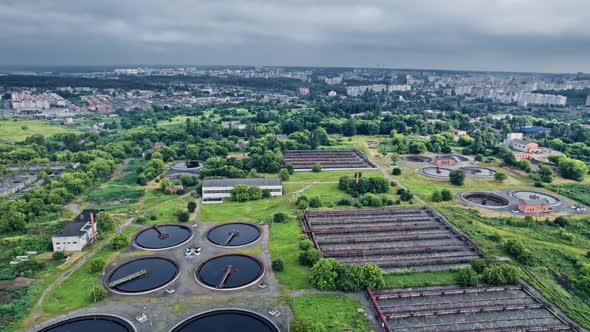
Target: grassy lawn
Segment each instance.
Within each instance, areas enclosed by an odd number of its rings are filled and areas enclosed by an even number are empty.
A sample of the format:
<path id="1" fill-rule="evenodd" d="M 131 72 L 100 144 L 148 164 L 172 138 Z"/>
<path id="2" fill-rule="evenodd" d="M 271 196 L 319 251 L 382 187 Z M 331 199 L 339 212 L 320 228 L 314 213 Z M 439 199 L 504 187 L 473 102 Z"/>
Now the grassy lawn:
<path id="1" fill-rule="evenodd" d="M 75 133 L 79 132 L 75 127 L 60 125 L 53 125 L 43 120 L 34 120 L 15 119 L 11 120 L 0 121 L 0 143 L 10 143 L 23 141 L 28 137 L 35 134 L 40 134 L 47 137 L 57 134 L 71 132 Z"/>
<path id="2" fill-rule="evenodd" d="M 42 304 L 43 318 L 45 319 L 49 317 L 65 313 L 87 305 L 91 304 L 90 290 L 94 287 L 102 287 L 98 282 L 101 272 L 93 273 L 90 272 L 90 263 L 92 259 L 99 258 L 104 259 L 108 263 L 118 255 L 119 251 L 112 251 L 108 245 L 98 252 L 79 269 L 75 271 L 58 287 L 51 292 L 45 299 Z M 128 226 L 122 232 L 128 235 L 135 231 L 136 227 Z"/>
<path id="3" fill-rule="evenodd" d="M 299 241 L 303 234 L 298 221 L 292 220 L 286 223 L 273 223 L 271 226 L 269 249 L 274 260 L 280 258 L 283 262 L 285 267 L 283 272 L 275 272 L 275 274 L 281 284 L 286 285 L 291 289 L 298 289 L 311 288 L 309 281 L 309 268 L 299 264 L 298 259 L 300 251 L 298 245 Z"/>
<path id="4" fill-rule="evenodd" d="M 414 287 L 433 286 L 455 284 L 459 273 L 455 271 L 426 271 L 424 272 L 391 273 L 385 275 L 385 288 L 399 288 Z"/>
<path id="5" fill-rule="evenodd" d="M 354 176 L 355 172 L 359 172 L 354 170 L 339 170 L 335 171 L 309 172 L 296 172 L 289 178 L 288 182 L 338 182 L 340 177 L 345 176 Z M 378 170 L 361 170 L 363 177 L 383 177 L 383 174 Z"/>
<path id="6" fill-rule="evenodd" d="M 253 222 L 264 221 L 269 221 L 273 214 L 280 212 L 294 215 L 294 208 L 288 200 L 288 196 L 282 196 L 280 197 L 244 202 L 236 202 L 227 200 L 219 204 L 205 204 L 201 205 L 200 215 L 199 219 L 203 221 L 223 222 L 240 220 Z"/>
<path id="7" fill-rule="evenodd" d="M 331 332 L 337 332 L 343 329 L 351 329 L 355 332 L 362 332 L 371 330 L 370 324 L 364 312 L 359 313 L 357 309 L 361 308 L 365 309 L 363 305 L 357 300 L 344 295 L 328 294 L 307 294 L 291 298 L 291 307 L 294 313 L 295 317 L 306 317 L 316 322 L 320 322 Z"/>

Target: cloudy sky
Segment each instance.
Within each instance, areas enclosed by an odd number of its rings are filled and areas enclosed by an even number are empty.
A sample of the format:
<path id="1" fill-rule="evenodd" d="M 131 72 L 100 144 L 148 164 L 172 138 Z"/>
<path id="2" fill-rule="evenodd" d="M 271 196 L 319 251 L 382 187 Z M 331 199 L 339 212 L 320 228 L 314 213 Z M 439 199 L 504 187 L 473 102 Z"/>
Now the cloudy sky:
<path id="1" fill-rule="evenodd" d="M 590 0 L 272 0 L 4 0 L 0 0 L 0 65 L 196 64 L 214 64 L 346 66 L 387 67 L 556 72 L 590 72 Z"/>

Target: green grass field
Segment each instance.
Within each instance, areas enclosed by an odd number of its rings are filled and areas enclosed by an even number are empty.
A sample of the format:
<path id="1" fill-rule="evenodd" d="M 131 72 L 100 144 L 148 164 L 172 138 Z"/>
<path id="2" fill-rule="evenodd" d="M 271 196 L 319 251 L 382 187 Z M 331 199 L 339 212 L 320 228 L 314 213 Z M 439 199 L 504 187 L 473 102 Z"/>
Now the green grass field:
<path id="1" fill-rule="evenodd" d="M 79 132 L 75 126 L 53 125 L 43 120 L 28 120 L 20 119 L 18 120 L 10 120 L 0 121 L 0 143 L 11 143 L 23 141 L 28 137 L 35 134 L 39 134 L 48 137 L 56 134 L 67 133 L 71 132 L 75 133 Z"/>
<path id="2" fill-rule="evenodd" d="M 299 264 L 298 259 L 300 251 L 298 244 L 303 235 L 299 222 L 294 219 L 286 223 L 272 223 L 271 228 L 269 246 L 270 251 L 273 259 L 280 258 L 284 263 L 285 268 L 283 272 L 274 272 L 280 283 L 287 286 L 292 290 L 308 288 L 312 288 L 309 281 L 309 268 Z"/>
<path id="3" fill-rule="evenodd" d="M 585 184 L 573 183 L 566 184 L 553 184 L 545 185 L 547 189 L 549 189 L 557 193 L 577 201 L 586 205 L 590 205 L 590 185 Z"/>
<path id="4" fill-rule="evenodd" d="M 124 201 L 136 201 L 145 194 L 145 190 L 142 188 L 134 188 L 127 186 L 104 185 L 94 190 L 88 194 L 87 199 L 88 201 L 97 202 Z"/>
<path id="5" fill-rule="evenodd" d="M 371 330 L 371 326 L 369 321 L 364 312 L 357 312 L 359 308 L 366 310 L 360 301 L 344 295 L 330 294 L 318 294 L 307 294 L 291 298 L 291 307 L 296 317 L 303 317 L 308 318 L 316 322 L 321 322 L 328 331 L 333 332 L 337 332 L 346 329 L 351 329 L 355 332 L 362 332 Z"/>
<path id="6" fill-rule="evenodd" d="M 447 285 L 456 283 L 458 272 L 454 271 L 427 271 L 423 272 L 417 272 L 391 273 L 385 275 L 385 288 L 395 288 L 418 287 L 430 286 Z"/>

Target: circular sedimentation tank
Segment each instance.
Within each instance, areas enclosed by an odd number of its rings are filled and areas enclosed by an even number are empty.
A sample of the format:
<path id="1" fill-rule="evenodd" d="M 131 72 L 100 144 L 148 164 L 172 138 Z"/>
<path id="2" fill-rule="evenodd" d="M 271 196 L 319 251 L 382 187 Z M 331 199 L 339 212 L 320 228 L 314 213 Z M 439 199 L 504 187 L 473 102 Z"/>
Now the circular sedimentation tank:
<path id="1" fill-rule="evenodd" d="M 454 154 L 449 156 L 457 162 L 465 162 L 470 161 L 468 160 L 470 159 L 465 156 L 457 154 Z"/>
<path id="2" fill-rule="evenodd" d="M 47 327 L 38 330 L 38 332 L 70 332 L 74 331 L 95 332 L 102 332 L 106 331 L 113 332 L 132 332 L 136 331 L 135 327 L 128 321 L 120 317 L 111 315 L 86 315 L 82 316 L 79 316 L 60 321 Z"/>
<path id="3" fill-rule="evenodd" d="M 190 160 L 186 161 L 178 161 L 171 164 L 169 168 L 180 171 L 187 171 L 199 169 L 202 167 L 202 163 L 196 160 Z"/>
<path id="4" fill-rule="evenodd" d="M 415 155 L 409 155 L 405 156 L 399 157 L 403 160 L 411 162 L 420 163 L 427 163 L 432 162 L 433 159 L 431 157 Z"/>
<path id="5" fill-rule="evenodd" d="M 425 167 L 420 169 L 419 171 L 422 175 L 435 178 L 449 178 L 451 170 L 452 169 L 441 167 L 435 167 L 431 166 L 433 167 Z"/>
<path id="6" fill-rule="evenodd" d="M 256 313 L 248 311 L 236 309 L 219 309 L 200 314 L 187 319 L 176 326 L 169 332 L 189 332 L 204 331 L 227 332 L 243 331 L 252 332 L 279 332 L 278 327 L 266 318 Z"/>
<path id="7" fill-rule="evenodd" d="M 547 200 L 548 204 L 551 206 L 557 206 L 562 203 L 561 199 L 557 197 L 543 192 L 524 190 L 511 191 L 510 196 L 518 200 L 523 199 L 543 199 Z"/>
<path id="8" fill-rule="evenodd" d="M 206 237 L 208 241 L 215 245 L 225 247 L 238 247 L 250 244 L 258 240 L 262 234 L 262 230 L 255 225 L 247 223 L 230 223 L 226 224 L 220 225 L 209 230 Z"/>
<path id="9" fill-rule="evenodd" d="M 122 264 L 116 267 L 108 276 L 105 280 L 105 285 L 112 291 L 120 294 L 139 295 L 159 290 L 167 286 L 176 280 L 180 273 L 180 269 L 177 263 L 170 259 L 162 257 L 142 257 Z"/>
<path id="10" fill-rule="evenodd" d="M 491 208 L 504 208 L 510 206 L 510 201 L 506 198 L 500 195 L 494 193 L 484 192 L 468 192 L 461 194 L 461 198 L 465 201 L 472 204 L 482 207 Z"/>
<path id="11" fill-rule="evenodd" d="M 181 225 L 154 225 L 139 232 L 134 238 L 133 243 L 140 248 L 150 250 L 162 250 L 177 247 L 187 242 L 192 238 L 193 234 L 192 230 L 189 227 Z"/>
<path id="12" fill-rule="evenodd" d="M 461 167 L 460 169 L 464 172 L 466 177 L 473 178 L 490 178 L 495 176 L 496 172 L 495 170 L 489 168 L 473 166 L 470 166 L 466 167 Z"/>
<path id="13" fill-rule="evenodd" d="M 264 273 L 264 266 L 261 261 L 251 256 L 242 254 L 228 254 L 214 257 L 204 262 L 198 266 L 195 272 L 195 277 L 199 283 L 208 288 L 212 289 L 225 290 L 238 289 L 247 287 L 255 283 L 261 279 Z"/>

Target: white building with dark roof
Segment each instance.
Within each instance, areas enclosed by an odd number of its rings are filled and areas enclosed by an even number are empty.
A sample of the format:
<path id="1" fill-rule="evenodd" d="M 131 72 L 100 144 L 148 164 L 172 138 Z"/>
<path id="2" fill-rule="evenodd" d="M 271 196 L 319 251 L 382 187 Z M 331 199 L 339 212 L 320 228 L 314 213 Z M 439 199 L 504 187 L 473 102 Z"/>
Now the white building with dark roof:
<path id="1" fill-rule="evenodd" d="M 84 210 L 71 222 L 64 226 L 64 227 L 57 235 L 52 237 L 53 250 L 54 252 L 61 251 L 71 252 L 76 251 L 81 251 L 88 243 L 92 243 L 98 234 L 96 219 L 96 215 L 103 210 Z"/>
<path id="2" fill-rule="evenodd" d="M 263 190 L 268 190 L 271 196 L 283 196 L 282 182 L 280 178 L 237 178 L 235 179 L 207 179 L 203 181 L 202 188 L 202 193 L 203 203 L 221 203 L 223 199 L 231 197 L 231 192 L 235 186 L 240 185 L 255 186 L 259 187 Z"/>

